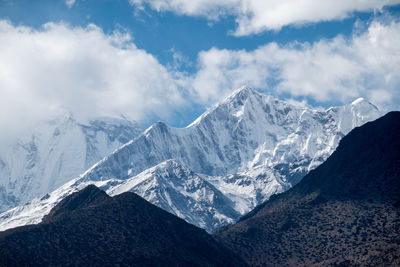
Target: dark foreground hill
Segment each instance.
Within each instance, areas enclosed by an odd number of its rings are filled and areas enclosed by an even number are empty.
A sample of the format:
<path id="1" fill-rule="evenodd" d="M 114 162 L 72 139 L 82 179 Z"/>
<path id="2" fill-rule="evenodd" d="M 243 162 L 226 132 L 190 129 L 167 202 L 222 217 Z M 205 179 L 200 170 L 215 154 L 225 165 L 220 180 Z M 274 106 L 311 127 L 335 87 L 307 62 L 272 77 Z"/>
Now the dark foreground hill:
<path id="1" fill-rule="evenodd" d="M 242 256 L 249 264 L 270 266 L 299 265 L 310 266 L 314 265 L 365 266 L 400 266 L 400 112 L 392 112 L 377 120 L 355 129 L 342 139 L 338 148 L 326 162 L 310 173 L 298 184 L 289 191 L 273 197 L 244 217 L 237 224 L 220 229 L 213 236 Z"/>
<path id="2" fill-rule="evenodd" d="M 89 186 L 81 191 L 73 194 L 60 202 L 40 224 L 20 227 L 0 233 L 0 266 L 115 266 L 240 266 L 245 265 L 241 259 L 219 244 L 203 230 L 187 223 L 183 220 L 156 207 L 133 193 L 125 193 L 111 198 L 95 186 Z"/>

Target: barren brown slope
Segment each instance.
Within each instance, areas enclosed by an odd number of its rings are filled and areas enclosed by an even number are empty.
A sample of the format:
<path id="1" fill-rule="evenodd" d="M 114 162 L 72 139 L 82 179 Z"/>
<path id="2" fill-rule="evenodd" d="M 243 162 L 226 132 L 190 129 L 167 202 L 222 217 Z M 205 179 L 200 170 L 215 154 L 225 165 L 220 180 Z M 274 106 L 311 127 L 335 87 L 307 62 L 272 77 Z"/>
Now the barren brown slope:
<path id="1" fill-rule="evenodd" d="M 355 129 L 342 139 L 338 148 L 327 161 L 310 173 L 298 184 L 289 191 L 273 197 L 244 217 L 237 224 L 218 230 L 213 236 L 238 253 L 251 265 L 275 266 L 280 265 L 341 265 L 345 266 L 356 265 L 400 266 L 400 112 L 391 112 L 377 120 Z"/>
<path id="2" fill-rule="evenodd" d="M 149 203 L 134 193 L 125 193 L 111 198 L 95 186 L 90 186 L 74 194 L 61 201 L 44 220 L 41 224 L 19 227 L 0 233 L 0 266 L 147 266 L 241 266 L 246 265 L 240 258 L 219 244 L 203 230 L 187 223 L 183 220 Z"/>

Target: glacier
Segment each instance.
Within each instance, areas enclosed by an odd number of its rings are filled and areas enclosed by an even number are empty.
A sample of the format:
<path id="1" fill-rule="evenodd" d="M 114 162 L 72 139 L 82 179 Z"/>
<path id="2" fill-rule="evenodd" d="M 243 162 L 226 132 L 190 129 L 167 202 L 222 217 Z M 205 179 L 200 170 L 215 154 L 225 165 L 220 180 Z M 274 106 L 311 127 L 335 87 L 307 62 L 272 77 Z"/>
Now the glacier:
<path id="1" fill-rule="evenodd" d="M 185 128 L 175 128 L 158 121 L 145 131 L 96 163 L 85 172 L 52 192 L 8 211 L 0 214 L 0 230 L 31 223 L 38 223 L 45 214 L 65 196 L 80 189 L 89 184 L 94 184 L 112 195 L 128 191 L 134 192 L 156 205 L 210 232 L 224 225 L 235 222 L 239 218 L 272 195 L 285 191 L 300 181 L 306 174 L 324 161 L 336 148 L 341 138 L 354 128 L 381 116 L 380 111 L 367 100 L 360 98 L 347 105 L 321 110 L 296 106 L 273 97 L 262 94 L 249 87 L 243 87 L 236 90 L 220 103 L 211 108 Z"/>

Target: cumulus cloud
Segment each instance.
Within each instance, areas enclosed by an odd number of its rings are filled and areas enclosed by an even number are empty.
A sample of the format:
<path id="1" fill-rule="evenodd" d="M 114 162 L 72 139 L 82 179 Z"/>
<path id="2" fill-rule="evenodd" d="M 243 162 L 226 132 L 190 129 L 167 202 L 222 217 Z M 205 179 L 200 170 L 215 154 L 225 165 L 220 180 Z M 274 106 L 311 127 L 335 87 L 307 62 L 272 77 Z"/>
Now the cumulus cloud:
<path id="1" fill-rule="evenodd" d="M 107 36 L 101 29 L 94 25 L 74 28 L 64 24 L 47 23 L 40 31 L 28 27 L 14 26 L 6 21 L 0 21 L 0 124 L 2 128 L 12 129 L 19 128 L 25 124 L 33 124 L 39 120 L 47 118 L 60 110 L 69 110 L 82 119 L 88 118 L 94 115 L 114 115 L 125 114 L 134 119 L 140 120 L 149 116 L 156 116 L 164 119 L 172 112 L 185 104 L 177 82 L 171 73 L 151 55 L 145 51 L 137 48 L 132 41 L 129 34 L 118 32 Z"/>
<path id="2" fill-rule="evenodd" d="M 342 19 L 350 15 L 355 12 L 362 12 L 381 9 L 385 6 L 390 5 L 399 4 L 400 0 L 355 0 L 351 1 L 345 0 L 326 0 L 322 1 L 308 0 L 288 0 L 284 1 L 276 0 L 193 0 L 189 1 L 185 0 L 130 0 L 130 3 L 139 9 L 143 9 L 147 6 L 157 11 L 171 11 L 181 15 L 198 16 L 202 16 L 212 20 L 216 20 L 227 15 L 231 15 L 235 17 L 238 26 L 234 34 L 238 36 L 242 36 L 259 33 L 266 30 L 280 30 L 283 26 L 290 25 L 301 25 L 306 23 L 310 23 Z"/>
<path id="3" fill-rule="evenodd" d="M 222 50 L 214 48 L 200 53 L 198 59 L 199 70 L 192 79 L 193 91 L 198 94 L 198 98 L 206 102 L 212 102 L 232 88 L 236 88 L 245 84 L 257 88 L 266 90 L 273 94 L 284 95 L 288 94 L 292 97 L 306 97 L 320 103 L 336 102 L 347 103 L 360 96 L 366 97 L 379 106 L 384 110 L 393 109 L 399 109 L 400 93 L 400 76 L 398 75 L 400 68 L 400 23 L 394 21 L 388 24 L 373 21 L 364 33 L 355 35 L 348 40 L 340 36 L 333 39 L 323 40 L 312 44 L 306 43 L 292 43 L 282 46 L 275 43 L 270 43 L 251 51 Z"/>

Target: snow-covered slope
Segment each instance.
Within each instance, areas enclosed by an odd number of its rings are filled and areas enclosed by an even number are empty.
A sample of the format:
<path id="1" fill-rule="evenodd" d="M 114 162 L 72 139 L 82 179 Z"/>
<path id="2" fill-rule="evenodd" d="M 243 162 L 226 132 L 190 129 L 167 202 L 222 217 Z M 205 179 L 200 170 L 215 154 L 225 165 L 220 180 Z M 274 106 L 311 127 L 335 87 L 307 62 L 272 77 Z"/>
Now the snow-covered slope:
<path id="1" fill-rule="evenodd" d="M 180 129 L 170 127 L 160 122 L 156 123 L 141 135 L 123 146 L 96 164 L 71 184 L 75 188 L 88 183 L 104 184 L 108 193 L 114 194 L 126 191 L 133 191 L 153 203 L 199 226 L 211 231 L 222 225 L 229 223 L 267 199 L 273 194 L 287 190 L 301 179 L 307 172 L 320 164 L 333 152 L 341 138 L 353 128 L 380 116 L 378 109 L 366 100 L 359 99 L 348 105 L 331 108 L 325 111 L 320 111 L 294 106 L 269 96 L 261 94 L 246 86 L 237 90 L 222 102 L 206 112 L 188 127 Z M 28 206 L 20 207 L 0 215 L 0 230 L 25 223 L 29 221 L 16 218 L 30 218 L 30 222 L 38 222 L 43 214 L 33 216 L 31 211 L 45 204 L 37 199 Z M 59 199 L 60 192 L 52 192 L 49 199 Z M 71 189 L 65 184 L 63 194 Z M 56 203 L 52 202 L 45 205 L 51 206 Z"/>
<path id="2" fill-rule="evenodd" d="M 109 154 L 122 145 L 140 134 L 141 130 L 136 123 L 124 118 L 98 118 L 85 123 L 78 123 L 70 113 L 64 113 L 36 127 L 33 131 L 27 132 L 10 145 L 0 148 L 0 212 L 50 192 L 76 177 L 105 156 Z"/>
<path id="3" fill-rule="evenodd" d="M 120 184 L 109 189 L 107 193 L 113 196 L 128 191 L 136 193 L 140 195 L 150 202 L 182 218 L 191 223 L 207 229 L 213 229 L 219 226 L 222 221 L 229 222 L 233 222 L 235 218 L 240 216 L 239 212 L 235 211 L 232 201 L 221 193 L 217 188 L 207 181 L 208 177 L 204 175 L 194 173 L 177 162 L 173 160 L 167 160 L 125 181 Z"/>
<path id="4" fill-rule="evenodd" d="M 27 224 L 39 223 L 44 215 L 49 213 L 52 208 L 65 197 L 84 188 L 90 184 L 94 184 L 112 196 L 125 192 L 134 192 L 142 196 L 152 203 L 182 218 L 191 223 L 207 229 L 214 229 L 221 225 L 221 221 L 229 223 L 240 216 L 239 212 L 235 211 L 232 201 L 224 195 L 208 181 L 205 175 L 197 174 L 189 170 L 173 160 L 168 160 L 137 175 L 126 180 L 111 180 L 93 182 L 89 181 L 83 182 L 81 177 L 74 179 L 52 192 L 25 204 L 0 214 L 1 230 L 3 230 Z"/>

